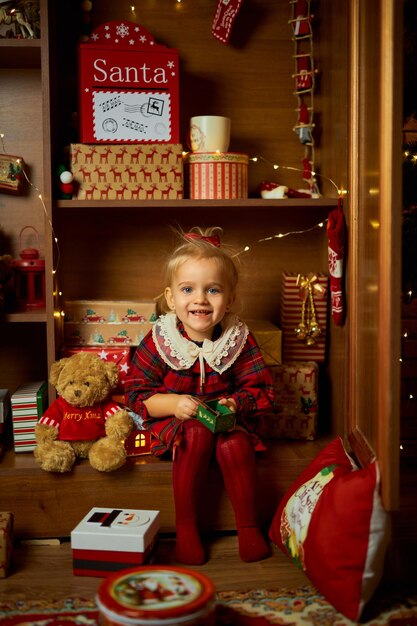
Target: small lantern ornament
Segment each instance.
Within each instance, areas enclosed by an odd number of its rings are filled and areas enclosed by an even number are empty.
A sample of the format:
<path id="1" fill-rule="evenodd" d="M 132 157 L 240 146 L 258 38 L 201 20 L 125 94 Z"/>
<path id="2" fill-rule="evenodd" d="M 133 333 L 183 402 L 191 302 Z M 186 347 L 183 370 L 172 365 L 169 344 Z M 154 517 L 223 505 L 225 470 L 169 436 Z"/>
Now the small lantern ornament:
<path id="1" fill-rule="evenodd" d="M 39 258 L 39 250 L 36 248 L 30 248 L 22 249 L 22 235 L 26 229 L 31 229 L 35 232 L 39 247 L 39 235 L 37 230 L 31 226 L 24 226 L 20 232 L 20 259 L 13 261 L 13 265 L 16 297 L 19 310 L 29 310 L 45 308 L 45 260 Z"/>

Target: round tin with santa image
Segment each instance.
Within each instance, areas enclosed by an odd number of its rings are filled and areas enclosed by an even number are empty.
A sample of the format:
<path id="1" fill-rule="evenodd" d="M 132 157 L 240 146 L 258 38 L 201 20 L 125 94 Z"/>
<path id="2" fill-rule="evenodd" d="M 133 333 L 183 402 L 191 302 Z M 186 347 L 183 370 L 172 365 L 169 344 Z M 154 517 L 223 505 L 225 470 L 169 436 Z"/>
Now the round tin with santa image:
<path id="1" fill-rule="evenodd" d="M 148 565 L 119 571 L 108 576 L 99 586 L 96 598 L 101 624 L 105 626 L 172 626 L 176 625 L 193 626 L 213 626 L 215 622 L 215 588 L 213 582 L 207 577 L 199 572 L 180 567 Z"/>

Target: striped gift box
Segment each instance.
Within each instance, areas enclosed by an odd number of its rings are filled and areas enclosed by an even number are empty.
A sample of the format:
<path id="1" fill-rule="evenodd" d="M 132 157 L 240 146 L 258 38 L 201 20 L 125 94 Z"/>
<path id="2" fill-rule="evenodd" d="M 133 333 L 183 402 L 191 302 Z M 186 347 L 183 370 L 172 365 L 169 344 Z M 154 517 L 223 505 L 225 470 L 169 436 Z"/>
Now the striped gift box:
<path id="1" fill-rule="evenodd" d="M 248 197 L 248 155 L 237 153 L 192 153 L 188 155 L 190 183 L 190 195 L 191 199 L 245 199 Z"/>
<path id="2" fill-rule="evenodd" d="M 35 427 L 39 418 L 43 415 L 47 405 L 47 385 L 46 381 L 28 383 L 19 387 L 11 397 L 14 446 L 15 452 L 28 452 L 33 451 L 36 446 L 35 431 Z"/>
<path id="3" fill-rule="evenodd" d="M 316 319 L 321 329 L 321 333 L 312 345 L 308 345 L 296 335 L 295 329 L 301 321 L 302 315 L 302 296 L 300 292 L 299 277 L 303 278 L 303 275 L 288 272 L 284 272 L 282 276 L 281 307 L 281 324 L 283 335 L 283 360 L 288 361 L 307 361 L 324 362 L 326 357 L 326 340 L 328 305 L 328 276 L 321 273 L 314 273 L 317 278 L 316 283 L 324 289 L 324 295 L 318 293 L 313 288 L 313 296 Z"/>

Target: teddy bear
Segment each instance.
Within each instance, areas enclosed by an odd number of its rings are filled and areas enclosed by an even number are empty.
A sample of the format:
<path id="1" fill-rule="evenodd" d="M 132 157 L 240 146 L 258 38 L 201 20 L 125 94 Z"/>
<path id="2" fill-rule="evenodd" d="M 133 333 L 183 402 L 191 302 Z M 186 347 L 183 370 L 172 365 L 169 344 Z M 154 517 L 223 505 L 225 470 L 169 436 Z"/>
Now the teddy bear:
<path id="1" fill-rule="evenodd" d="M 133 421 L 128 412 L 111 400 L 110 393 L 116 386 L 118 379 L 118 370 L 115 363 L 102 360 L 96 353 L 79 352 L 52 363 L 49 381 L 56 388 L 58 396 L 44 413 L 35 427 L 36 446 L 34 452 L 35 458 L 43 470 L 51 472 L 67 472 L 71 470 L 77 458 L 88 458 L 92 467 L 99 471 L 109 472 L 117 469 L 125 463 L 126 457 L 124 442 L 133 428 Z"/>

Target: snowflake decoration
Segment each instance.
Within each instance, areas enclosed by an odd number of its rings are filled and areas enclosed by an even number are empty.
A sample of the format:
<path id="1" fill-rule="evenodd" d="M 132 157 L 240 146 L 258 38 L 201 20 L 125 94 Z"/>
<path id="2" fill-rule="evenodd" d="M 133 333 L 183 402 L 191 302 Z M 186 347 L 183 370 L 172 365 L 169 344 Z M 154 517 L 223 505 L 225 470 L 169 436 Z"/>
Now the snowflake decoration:
<path id="1" fill-rule="evenodd" d="M 104 350 L 103 350 L 97 355 L 101 358 L 99 359 L 106 360 L 108 355 L 108 354 L 109 353 Z"/>
<path id="2" fill-rule="evenodd" d="M 139 41 L 142 43 L 145 43 L 146 41 L 146 37 L 147 36 L 143 35 L 139 37 Z"/>
<path id="3" fill-rule="evenodd" d="M 135 42 L 134 39 L 130 39 L 129 41 L 129 45 L 134 45 Z"/>
<path id="4" fill-rule="evenodd" d="M 105 28 L 105 30 L 109 30 L 111 28 L 107 25 L 103 28 Z"/>
<path id="5" fill-rule="evenodd" d="M 110 33 L 106 33 L 105 36 L 106 39 L 110 39 L 111 37 Z"/>
<path id="6" fill-rule="evenodd" d="M 172 61 L 168 61 L 167 65 L 169 69 L 170 68 L 173 68 L 174 66 L 174 62 Z"/>
<path id="7" fill-rule="evenodd" d="M 97 41 L 99 39 L 99 35 L 97 33 L 93 33 L 91 36 L 91 38 L 93 41 Z"/>
<path id="8" fill-rule="evenodd" d="M 122 38 L 128 35 L 129 33 L 129 27 L 127 26 L 123 23 L 122 23 L 116 27 L 116 33 Z"/>

